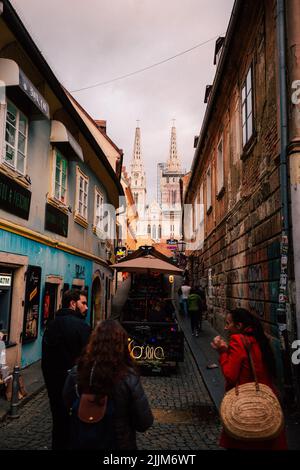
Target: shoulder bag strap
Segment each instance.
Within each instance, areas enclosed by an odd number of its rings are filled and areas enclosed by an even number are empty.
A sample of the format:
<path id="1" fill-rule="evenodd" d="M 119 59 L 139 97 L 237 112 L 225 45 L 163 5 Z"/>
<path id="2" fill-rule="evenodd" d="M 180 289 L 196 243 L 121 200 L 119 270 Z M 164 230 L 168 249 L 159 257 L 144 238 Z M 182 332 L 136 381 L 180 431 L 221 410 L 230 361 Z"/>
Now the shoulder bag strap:
<path id="1" fill-rule="evenodd" d="M 253 359 L 251 352 L 251 347 L 249 343 L 246 339 L 244 335 L 241 335 L 242 341 L 246 350 L 250 365 L 250 368 L 252 373 L 254 377 L 256 388 L 257 392 L 259 390 L 259 386 L 254 364 Z"/>

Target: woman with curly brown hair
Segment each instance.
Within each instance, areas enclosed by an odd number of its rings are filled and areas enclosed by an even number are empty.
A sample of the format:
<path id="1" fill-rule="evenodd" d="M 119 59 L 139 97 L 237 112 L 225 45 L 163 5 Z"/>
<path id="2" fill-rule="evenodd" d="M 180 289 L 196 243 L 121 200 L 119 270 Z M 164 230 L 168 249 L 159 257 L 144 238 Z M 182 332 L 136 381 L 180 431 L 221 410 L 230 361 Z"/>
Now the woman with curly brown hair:
<path id="1" fill-rule="evenodd" d="M 117 321 L 109 319 L 101 322 L 96 326 L 84 351 L 77 362 L 77 366 L 70 370 L 63 392 L 64 403 L 71 410 L 76 399 L 80 399 L 79 412 L 84 408 L 86 398 L 91 403 L 91 396 L 98 407 L 98 415 L 101 416 L 101 405 L 102 409 L 103 422 L 112 423 L 113 431 L 113 441 L 108 439 L 110 428 L 105 432 L 106 448 L 123 449 L 136 449 L 136 431 L 144 432 L 153 424 L 153 416 L 133 361 L 128 348 L 128 334 Z M 88 449 L 101 448 L 101 443 L 97 443 L 88 445 Z M 73 443 L 72 448 L 86 448 L 81 442 Z M 92 429 L 95 424 L 86 424 L 86 428 Z M 71 437 L 72 435 L 72 422 L 71 424 Z M 99 436 L 99 440 L 104 438 Z"/>

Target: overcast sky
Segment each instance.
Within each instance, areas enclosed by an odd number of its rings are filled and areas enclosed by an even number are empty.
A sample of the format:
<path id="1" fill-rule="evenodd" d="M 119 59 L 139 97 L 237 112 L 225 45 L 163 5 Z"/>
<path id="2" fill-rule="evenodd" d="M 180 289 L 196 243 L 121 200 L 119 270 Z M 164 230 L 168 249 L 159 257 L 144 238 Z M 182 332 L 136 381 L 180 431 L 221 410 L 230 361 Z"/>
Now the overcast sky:
<path id="1" fill-rule="evenodd" d="M 59 80 L 70 91 L 122 76 L 164 60 L 214 37 L 225 34 L 234 0 L 84 0 L 11 0 L 14 6 L 29 32 Z M 124 152 L 124 162 L 128 169 L 132 156 L 136 119 L 140 120 L 142 150 L 147 180 L 148 202 L 156 195 L 156 177 L 157 163 L 168 159 L 172 118 L 176 119 L 178 149 L 183 166 L 189 171 L 194 153 L 193 144 L 194 136 L 199 134 L 206 106 L 203 101 L 206 84 L 212 83 L 215 72 L 213 61 L 215 39 L 183 55 L 151 69 L 118 81 L 79 92 L 73 92 L 74 96 L 93 118 L 107 120 L 107 133 Z"/>

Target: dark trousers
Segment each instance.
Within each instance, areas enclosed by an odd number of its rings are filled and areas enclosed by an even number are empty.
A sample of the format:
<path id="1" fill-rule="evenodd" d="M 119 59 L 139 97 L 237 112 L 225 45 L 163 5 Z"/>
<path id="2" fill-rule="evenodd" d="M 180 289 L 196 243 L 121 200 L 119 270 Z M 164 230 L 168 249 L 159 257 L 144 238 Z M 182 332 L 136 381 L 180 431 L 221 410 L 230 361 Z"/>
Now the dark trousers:
<path id="1" fill-rule="evenodd" d="M 52 450 L 64 450 L 68 449 L 69 445 L 69 413 L 62 401 L 54 400 L 50 400 L 50 405 L 52 416 Z"/>
<path id="2" fill-rule="evenodd" d="M 58 375 L 50 377 L 44 375 L 46 385 L 49 399 L 52 416 L 52 450 L 64 450 L 68 449 L 69 445 L 69 412 L 63 402 L 62 395 L 63 388 L 65 380 L 65 376 L 60 376 Z"/>
<path id="3" fill-rule="evenodd" d="M 191 320 L 191 328 L 192 332 L 194 332 L 199 329 L 199 319 L 200 321 L 199 315 L 199 311 L 197 310 L 190 310 L 189 312 Z"/>

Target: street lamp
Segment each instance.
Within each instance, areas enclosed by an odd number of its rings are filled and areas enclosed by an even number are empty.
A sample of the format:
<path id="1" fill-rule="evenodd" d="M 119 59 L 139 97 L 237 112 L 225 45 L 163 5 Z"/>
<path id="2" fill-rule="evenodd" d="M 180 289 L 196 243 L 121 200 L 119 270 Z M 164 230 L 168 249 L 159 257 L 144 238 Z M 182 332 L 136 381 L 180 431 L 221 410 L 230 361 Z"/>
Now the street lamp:
<path id="1" fill-rule="evenodd" d="M 186 243 L 183 238 L 182 240 L 181 238 L 181 240 L 177 242 L 177 248 L 179 253 L 184 254 L 186 247 Z"/>
<path id="2" fill-rule="evenodd" d="M 183 238 L 181 240 L 177 242 L 177 249 L 179 256 L 179 263 L 178 263 L 180 267 L 185 268 L 186 266 L 186 257 L 185 255 L 186 243 Z"/>

